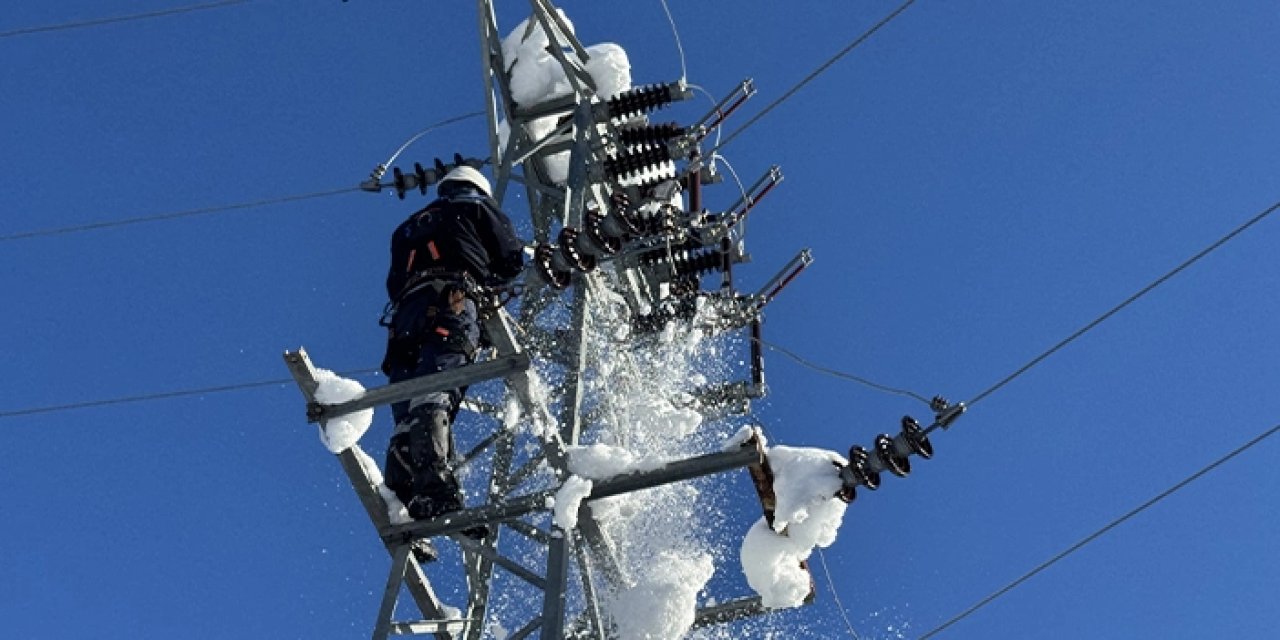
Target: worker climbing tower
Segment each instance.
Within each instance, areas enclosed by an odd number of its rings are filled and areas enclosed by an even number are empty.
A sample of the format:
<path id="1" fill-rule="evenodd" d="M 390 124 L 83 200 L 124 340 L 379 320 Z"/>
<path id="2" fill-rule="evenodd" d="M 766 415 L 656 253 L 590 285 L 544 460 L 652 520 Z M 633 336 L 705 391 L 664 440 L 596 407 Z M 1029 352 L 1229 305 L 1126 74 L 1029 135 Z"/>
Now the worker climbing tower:
<path id="1" fill-rule="evenodd" d="M 775 523 L 774 475 L 761 432 L 752 426 L 751 403 L 765 394 L 761 312 L 812 260 L 803 250 L 760 289 L 739 292 L 733 272 L 747 257 L 742 230 L 745 217 L 783 178 L 778 167 L 770 167 L 727 208 L 708 210 L 702 190 L 721 181 L 704 147 L 709 135 L 755 93 L 751 80 L 743 81 L 694 122 L 657 122 L 661 109 L 693 95 L 683 80 L 632 87 L 619 47 L 585 47 L 550 0 L 530 0 L 531 16 L 505 38 L 499 30 L 493 0 L 477 0 L 488 137 L 488 159 L 454 158 L 408 169 L 380 166 L 363 186 L 367 191 L 395 190 L 400 197 L 426 190 L 457 164 L 492 165 L 494 196 L 514 218 L 527 214 L 512 206 L 520 189 L 534 236 L 524 278 L 515 290 L 484 292 L 481 317 L 488 347 L 474 364 L 336 399 L 304 350 L 285 353 L 286 362 L 307 400 L 307 418 L 329 431 L 377 407 L 433 391 L 467 386 L 482 390 L 464 403 L 459 428 L 480 435 L 459 461 L 470 493 L 466 510 L 413 522 L 382 483 L 377 464 L 352 441 L 333 447 L 392 560 L 372 636 L 428 635 L 451 640 L 501 635 L 511 640 L 629 637 L 621 595 L 643 578 L 621 557 L 628 552 L 593 510 L 613 498 L 734 470 L 749 470 L 766 522 Z M 617 369 L 617 360 L 662 339 L 677 324 L 709 336 L 731 336 L 749 355 L 733 355 L 663 402 L 675 415 L 734 421 L 743 427 L 721 447 L 691 455 L 647 455 L 645 439 L 607 431 L 635 418 L 609 396 L 609 384 L 630 384 Z M 831 459 L 832 498 L 852 501 L 857 486 L 875 489 L 882 469 L 905 476 L 908 455 L 932 456 L 927 430 L 905 419 L 901 435 L 880 437 L 871 451 L 855 447 L 849 460 Z M 730 622 L 768 610 L 760 595 L 738 594 L 673 614 L 680 632 Z M 416 540 L 448 538 L 462 550 L 459 567 L 442 561 L 424 564 L 413 551 Z M 467 587 L 464 609 L 443 605 L 429 575 L 457 571 Z M 495 602 L 512 600 L 502 590 L 518 590 L 526 617 L 492 634 Z M 963 408 L 937 399 L 935 409 L 947 425 Z M 407 619 L 396 608 L 404 589 L 418 610 Z M 802 599 L 813 600 L 811 582 Z"/>

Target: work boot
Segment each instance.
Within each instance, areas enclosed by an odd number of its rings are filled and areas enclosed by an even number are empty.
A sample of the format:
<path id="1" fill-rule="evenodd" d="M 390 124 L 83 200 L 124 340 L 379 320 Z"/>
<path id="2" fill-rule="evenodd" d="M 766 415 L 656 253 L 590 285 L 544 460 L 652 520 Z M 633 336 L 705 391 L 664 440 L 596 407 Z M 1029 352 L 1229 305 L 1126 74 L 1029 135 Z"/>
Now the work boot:
<path id="1" fill-rule="evenodd" d="M 463 503 L 460 495 L 433 496 L 429 495 L 420 495 L 414 497 L 406 507 L 410 517 L 416 520 L 431 519 L 449 513 L 458 511 L 463 509 Z"/>
<path id="2" fill-rule="evenodd" d="M 430 497 L 426 496 L 414 496 L 406 506 L 406 509 L 410 517 L 415 520 L 423 520 L 432 518 L 439 514 L 438 507 Z"/>

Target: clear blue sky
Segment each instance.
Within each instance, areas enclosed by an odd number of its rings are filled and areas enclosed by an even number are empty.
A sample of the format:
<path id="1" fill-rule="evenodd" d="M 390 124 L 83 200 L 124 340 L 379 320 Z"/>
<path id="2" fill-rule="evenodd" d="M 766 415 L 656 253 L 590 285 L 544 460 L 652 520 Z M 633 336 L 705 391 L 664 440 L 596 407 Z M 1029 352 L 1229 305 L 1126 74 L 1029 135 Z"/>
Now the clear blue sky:
<path id="1" fill-rule="evenodd" d="M 787 180 L 752 216 L 746 284 L 762 282 L 801 247 L 811 247 L 818 262 L 769 309 L 765 338 L 820 363 L 928 394 L 969 399 L 1280 197 L 1275 145 L 1280 136 L 1280 11 L 1273 2 L 1050 3 L 922 1 L 724 150 L 746 180 L 779 163 Z M 2 235 L 355 186 L 412 132 L 483 105 L 473 3 L 265 1 L 126 24 L 0 38 L 0 172 L 3 195 Z M 318 442 L 293 385 L 1 419 L 6 455 L 0 470 L 0 616 L 8 638 L 349 638 L 367 635 L 385 577 L 386 556 L 335 462 Z M 841 598 L 862 638 L 916 637 L 1280 420 L 1278 220 L 1270 218 L 982 402 L 934 443 L 938 456 L 854 503 L 828 560 Z M 279 352 L 306 344 L 318 365 L 342 371 L 377 366 L 386 234 L 422 200 L 354 193 L 311 201 L 72 234 L 0 241 L 2 411 L 288 377 Z M 948 630 L 949 638 L 1268 637 L 1278 628 L 1280 443 L 1267 440 Z M 719 96 L 750 75 L 761 89 L 734 128 L 897 5 L 893 2 L 765 3 L 673 1 L 693 80 Z M 775 441 L 845 451 L 922 408 L 768 356 L 771 397 L 758 408 Z M 615 41 L 630 51 L 636 83 L 677 79 L 680 64 L 659 3 L 564 2 L 585 42 Z M 182 3 L 70 0 L 9 6 L 0 30 L 177 7 Z M 479 121 L 430 135 L 405 155 L 408 161 L 486 152 Z M 809 624 L 811 638 L 846 637 L 820 571 L 819 604 L 783 618 L 779 625 Z M 502 30 L 522 19 L 523 2 L 499 5 Z M 388 428 L 383 414 L 364 447 L 380 453 Z M 709 193 L 709 206 L 730 204 L 732 187 Z M 705 111 L 704 102 L 671 113 L 687 120 Z"/>

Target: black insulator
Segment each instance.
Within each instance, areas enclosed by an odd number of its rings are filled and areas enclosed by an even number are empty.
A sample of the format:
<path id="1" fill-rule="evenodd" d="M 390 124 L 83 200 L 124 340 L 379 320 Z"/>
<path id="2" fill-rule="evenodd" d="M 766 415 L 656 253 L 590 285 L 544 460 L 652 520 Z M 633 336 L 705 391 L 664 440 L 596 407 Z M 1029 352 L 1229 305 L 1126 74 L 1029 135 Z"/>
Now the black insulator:
<path id="1" fill-rule="evenodd" d="M 621 120 L 653 110 L 671 103 L 674 99 L 670 85 L 647 85 L 630 90 L 611 99 L 606 102 L 611 118 Z"/>
<path id="2" fill-rule="evenodd" d="M 671 161 L 670 151 L 664 145 L 634 150 L 624 152 L 614 157 L 606 158 L 604 162 L 606 173 L 612 178 L 628 177 L 648 169 L 657 167 Z"/>
<path id="3" fill-rule="evenodd" d="M 537 246 L 534 255 L 534 264 L 537 271 L 548 283 L 557 288 L 562 289 L 567 288 L 571 282 L 572 271 L 558 260 L 558 252 L 554 245 L 544 243 Z"/>
<path id="4" fill-rule="evenodd" d="M 422 195 L 426 195 L 429 186 L 437 183 L 442 175 L 433 169 L 426 169 L 419 163 L 414 163 L 414 173 L 408 174 L 404 173 L 397 167 L 393 168 L 393 186 L 399 198 L 404 199 L 406 192 L 415 188 L 419 190 Z"/>
<path id="5" fill-rule="evenodd" d="M 397 167 L 392 169 L 393 180 L 391 184 L 400 199 L 404 199 L 406 193 L 415 188 L 425 196 L 429 187 L 438 183 L 451 170 L 464 165 L 479 169 L 485 161 L 473 158 L 465 158 L 460 154 L 454 154 L 454 164 L 446 164 L 438 158 L 434 159 L 433 168 L 424 168 L 421 163 L 415 163 L 413 173 L 406 173 Z M 379 170 L 375 170 L 374 175 L 380 177 Z"/>
<path id="6" fill-rule="evenodd" d="M 417 186 L 409 183 L 417 179 L 411 175 L 407 176 L 401 171 L 399 167 L 393 167 L 393 185 L 399 199 L 403 200 L 407 190 Z"/>
<path id="7" fill-rule="evenodd" d="M 640 262 L 646 266 L 653 267 L 660 265 L 668 265 L 675 276 L 695 278 L 723 268 L 723 258 L 718 248 L 705 248 L 695 243 L 685 243 L 668 249 L 664 248 L 651 251 L 641 256 Z"/>
<path id="8" fill-rule="evenodd" d="M 427 170 L 419 163 L 414 163 L 414 173 L 408 174 L 404 173 L 397 167 L 393 168 L 393 179 L 392 184 L 399 198 L 404 199 L 406 192 L 415 188 L 419 190 L 421 194 L 425 195 L 429 186 L 438 182 L 440 174 L 433 170 Z"/>
<path id="9" fill-rule="evenodd" d="M 721 253 L 715 248 L 700 251 L 686 250 L 673 255 L 673 269 L 677 274 L 687 276 L 698 276 L 721 269 L 723 265 L 723 259 Z"/>
<path id="10" fill-rule="evenodd" d="M 612 214 L 605 217 L 602 223 L 603 230 L 610 235 L 629 238 L 643 232 L 639 211 L 632 207 L 629 196 L 623 191 L 616 191 L 611 196 Z"/>
<path id="11" fill-rule="evenodd" d="M 850 447 L 849 456 L 849 469 L 857 483 L 874 491 L 880 487 L 880 473 L 870 468 L 870 460 L 868 452 L 862 447 L 858 445 Z"/>
<path id="12" fill-rule="evenodd" d="M 646 144 L 663 145 L 669 140 L 687 134 L 687 129 L 676 123 L 666 123 L 657 125 L 625 127 L 619 130 L 620 141 L 625 145 L 634 146 Z"/>
<path id="13" fill-rule="evenodd" d="M 909 447 L 911 451 L 922 458 L 927 460 L 933 458 L 933 450 L 932 446 L 920 425 L 915 419 L 910 416 L 904 416 L 902 419 L 902 428 L 901 437 Z"/>
<path id="14" fill-rule="evenodd" d="M 558 237 L 559 253 L 572 267 L 580 271 L 590 271 L 596 268 L 597 262 L 594 256 L 582 250 L 580 245 L 581 235 L 577 229 L 570 227 L 563 227 Z"/>
<path id="15" fill-rule="evenodd" d="M 426 195 L 428 186 L 437 183 L 442 176 L 438 174 L 434 171 L 425 169 L 420 163 L 415 162 L 414 166 L 415 170 L 415 175 L 419 182 L 418 187 L 421 194 Z"/>
<path id="16" fill-rule="evenodd" d="M 856 487 L 859 483 L 852 477 L 848 466 L 842 467 L 838 462 L 832 461 L 839 471 L 837 471 L 842 481 L 842 488 L 836 492 L 835 497 L 847 504 L 851 504 L 856 498 Z"/>
<path id="17" fill-rule="evenodd" d="M 617 224 L 609 224 L 611 219 L 598 211 L 590 211 L 586 214 L 584 226 L 588 236 L 601 253 L 605 255 L 613 255 L 620 251 L 628 233 Z M 615 220 L 619 217 L 613 216 Z"/>
<path id="18" fill-rule="evenodd" d="M 875 452 L 883 466 L 898 477 L 906 477 L 910 472 L 910 463 L 908 457 L 899 453 L 895 448 L 893 439 L 886 434 L 879 434 L 875 440 Z"/>

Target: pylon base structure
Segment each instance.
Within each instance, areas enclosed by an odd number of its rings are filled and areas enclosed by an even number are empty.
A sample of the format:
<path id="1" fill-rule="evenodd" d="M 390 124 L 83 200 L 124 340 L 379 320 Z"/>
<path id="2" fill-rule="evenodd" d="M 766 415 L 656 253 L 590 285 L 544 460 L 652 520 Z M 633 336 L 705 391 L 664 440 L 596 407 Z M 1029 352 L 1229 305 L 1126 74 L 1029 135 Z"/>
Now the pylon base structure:
<path id="1" fill-rule="evenodd" d="M 517 640 L 538 632 L 541 638 L 613 638 L 606 613 L 601 613 L 596 597 L 603 589 L 620 588 L 625 578 L 613 555 L 613 547 L 592 516 L 589 501 L 743 468 L 751 469 L 766 517 L 773 511 L 772 478 L 760 439 L 753 436 L 735 448 L 672 461 L 653 470 L 633 472 L 596 482 L 583 501 L 575 528 L 545 532 L 521 519 L 528 514 L 549 511 L 548 500 L 556 494 L 555 488 L 523 492 L 514 490 L 528 472 L 510 466 L 518 434 L 499 422 L 481 445 L 494 451 L 494 468 L 488 503 L 433 519 L 393 525 L 379 485 L 376 463 L 356 445 L 336 455 L 392 559 L 373 637 L 380 640 L 391 635 L 433 635 L 439 639 L 481 638 L 494 570 L 501 569 L 544 592 L 542 612 L 508 637 Z M 547 411 L 530 392 L 529 359 L 517 346 L 506 313 L 500 311 L 486 320 L 486 328 L 498 350 L 489 360 L 440 374 L 369 390 L 361 397 L 345 403 L 328 405 L 316 401 L 317 377 L 306 350 L 285 352 L 285 361 L 306 400 L 311 420 L 321 422 L 353 411 L 408 399 L 424 391 L 501 377 L 519 400 L 522 414 L 537 422 Z M 467 607 L 462 617 L 448 617 L 423 567 L 410 551 L 414 540 L 447 535 L 461 546 L 470 585 Z M 748 597 L 697 610 L 694 626 L 721 624 L 765 612 L 758 597 Z M 504 556 L 498 546 L 504 529 L 547 545 L 547 565 L 541 570 L 530 569 L 521 559 Z M 563 478 L 568 476 L 565 442 L 558 431 L 543 431 L 541 458 Z M 566 620 L 565 600 L 570 564 L 575 561 L 589 605 L 572 620 Z M 402 589 L 407 589 L 423 618 L 409 621 L 393 620 L 395 605 Z M 490 534 L 479 542 L 460 533 L 479 525 L 487 528 Z"/>

